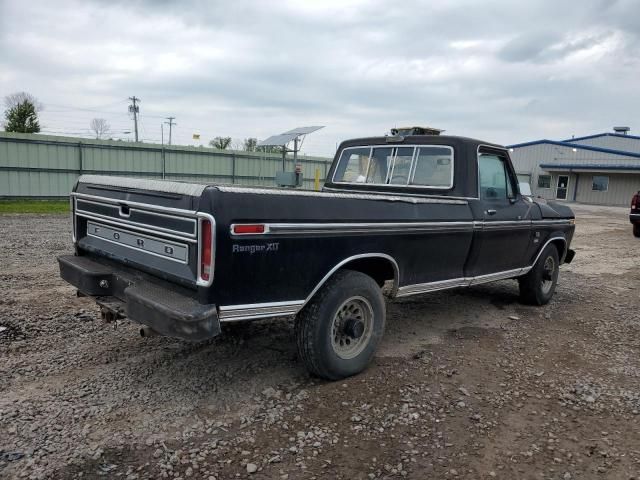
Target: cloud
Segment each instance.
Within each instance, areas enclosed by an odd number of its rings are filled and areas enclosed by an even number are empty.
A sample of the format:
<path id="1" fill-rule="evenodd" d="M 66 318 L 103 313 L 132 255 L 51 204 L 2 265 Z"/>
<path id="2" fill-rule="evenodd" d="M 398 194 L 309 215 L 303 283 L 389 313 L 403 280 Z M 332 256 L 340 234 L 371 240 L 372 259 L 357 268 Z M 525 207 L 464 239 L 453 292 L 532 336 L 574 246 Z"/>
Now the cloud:
<path id="1" fill-rule="evenodd" d="M 131 130 L 127 97 L 139 96 L 144 140 L 158 141 L 164 116 L 177 116 L 176 141 L 188 143 L 195 131 L 205 139 L 218 135 L 263 137 L 305 124 L 325 124 L 327 128 L 310 136 L 305 143 L 307 153 L 331 155 L 337 142 L 349 137 L 386 133 L 390 127 L 406 124 L 427 124 L 446 129 L 448 133 L 479 137 L 493 142 L 510 143 L 542 137 L 560 138 L 606 130 L 616 123 L 632 123 L 640 106 L 636 83 L 640 75 L 640 33 L 633 0 L 568 2 L 546 0 L 522 4 L 502 0 L 437 2 L 405 1 L 400 4 L 376 1 L 270 2 L 240 0 L 232 2 L 198 0 L 172 1 L 100 1 L 20 2 L 0 1 L 0 95 L 26 89 L 44 102 L 43 124 L 56 133 L 86 131 L 93 116 L 106 117 L 121 132 Z"/>

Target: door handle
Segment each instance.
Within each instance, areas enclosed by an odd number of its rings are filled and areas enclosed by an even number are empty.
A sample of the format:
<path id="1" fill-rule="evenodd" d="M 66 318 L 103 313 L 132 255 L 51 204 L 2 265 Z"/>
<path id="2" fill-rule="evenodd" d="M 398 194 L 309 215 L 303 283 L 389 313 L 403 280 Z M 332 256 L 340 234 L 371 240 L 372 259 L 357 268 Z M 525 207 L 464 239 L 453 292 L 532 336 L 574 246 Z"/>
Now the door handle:
<path id="1" fill-rule="evenodd" d="M 490 215 L 494 215 L 498 212 L 494 209 L 488 209 L 486 212 L 486 214 Z"/>

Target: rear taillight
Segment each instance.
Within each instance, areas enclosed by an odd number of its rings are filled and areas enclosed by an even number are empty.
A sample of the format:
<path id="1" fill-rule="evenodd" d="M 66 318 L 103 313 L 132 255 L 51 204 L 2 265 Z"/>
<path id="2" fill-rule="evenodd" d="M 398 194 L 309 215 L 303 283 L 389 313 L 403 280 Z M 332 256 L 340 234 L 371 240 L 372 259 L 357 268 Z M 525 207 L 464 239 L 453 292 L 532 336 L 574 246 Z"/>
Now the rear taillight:
<path id="1" fill-rule="evenodd" d="M 201 221 L 201 229 L 200 276 L 203 281 L 207 282 L 212 278 L 213 272 L 213 262 L 212 239 L 213 234 L 212 231 L 212 225 L 211 221 L 206 219 Z"/>
<path id="2" fill-rule="evenodd" d="M 259 234 L 266 233 L 266 229 L 264 224 L 241 224 L 237 225 L 232 225 L 232 233 L 236 235 Z"/>
<path id="3" fill-rule="evenodd" d="M 631 205 L 631 209 L 633 209 L 640 208 L 640 194 L 635 194 L 632 199 Z"/>

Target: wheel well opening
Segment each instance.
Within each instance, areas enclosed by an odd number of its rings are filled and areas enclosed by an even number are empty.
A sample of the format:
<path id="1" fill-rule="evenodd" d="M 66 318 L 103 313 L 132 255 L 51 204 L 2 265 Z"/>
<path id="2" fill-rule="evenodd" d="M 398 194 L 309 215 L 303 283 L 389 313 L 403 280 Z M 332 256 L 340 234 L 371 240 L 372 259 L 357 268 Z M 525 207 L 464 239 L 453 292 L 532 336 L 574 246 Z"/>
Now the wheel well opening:
<path id="1" fill-rule="evenodd" d="M 564 240 L 560 239 L 556 239 L 551 242 L 551 244 L 555 246 L 558 252 L 558 256 L 560 260 L 561 263 L 566 253 L 566 244 Z"/>
<path id="2" fill-rule="evenodd" d="M 370 276 L 377 282 L 380 287 L 383 287 L 387 281 L 397 282 L 395 269 L 391 261 L 381 257 L 367 257 L 365 258 L 355 259 L 341 266 L 340 270 L 352 270 L 360 272 Z"/>

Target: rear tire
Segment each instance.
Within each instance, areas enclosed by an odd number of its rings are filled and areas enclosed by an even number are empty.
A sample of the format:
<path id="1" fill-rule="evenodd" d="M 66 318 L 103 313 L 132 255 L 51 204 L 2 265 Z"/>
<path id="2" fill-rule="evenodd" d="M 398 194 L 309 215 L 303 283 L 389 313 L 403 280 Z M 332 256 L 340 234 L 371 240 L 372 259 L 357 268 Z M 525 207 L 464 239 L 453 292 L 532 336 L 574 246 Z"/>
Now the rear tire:
<path id="1" fill-rule="evenodd" d="M 526 304 L 535 305 L 545 305 L 550 301 L 554 294 L 557 283 L 559 272 L 559 257 L 557 248 L 551 244 L 544 249 L 530 272 L 523 276 L 518 278 L 519 284 L 521 302 Z"/>
<path id="2" fill-rule="evenodd" d="M 640 224 L 633 224 L 633 235 L 636 237 L 640 238 Z"/>
<path id="3" fill-rule="evenodd" d="M 372 358 L 383 335 L 386 318 L 385 304 L 381 289 L 371 277 L 360 272 L 347 270 L 343 270 L 336 273 L 309 302 L 297 316 L 295 326 L 295 331 L 299 355 L 310 373 L 329 380 L 337 380 L 354 375 L 364 370 Z"/>

